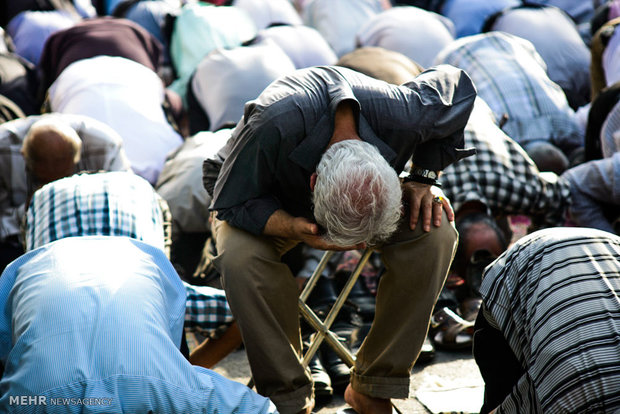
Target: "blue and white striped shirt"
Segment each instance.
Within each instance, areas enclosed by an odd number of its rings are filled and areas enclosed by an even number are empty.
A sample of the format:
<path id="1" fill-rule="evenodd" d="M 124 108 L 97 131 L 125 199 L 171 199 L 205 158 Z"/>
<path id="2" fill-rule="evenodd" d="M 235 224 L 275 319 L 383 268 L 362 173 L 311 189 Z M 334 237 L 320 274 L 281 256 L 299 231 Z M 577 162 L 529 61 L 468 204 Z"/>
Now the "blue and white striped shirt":
<path id="1" fill-rule="evenodd" d="M 502 128 L 509 136 L 523 146 L 529 142 L 538 140 L 549 141 L 568 153 L 577 148 L 583 146 L 583 135 L 577 123 L 574 111 L 570 107 L 562 88 L 548 78 L 546 65 L 530 41 L 502 32 L 490 32 L 458 39 L 440 51 L 434 63 L 450 64 L 466 71 L 476 87 L 479 96 L 491 107 L 497 119 L 501 119 L 504 114 L 508 114 L 508 120 Z"/>
<path id="2" fill-rule="evenodd" d="M 167 208 L 165 203 L 146 180 L 131 172 L 102 172 L 93 174 L 79 174 L 49 183 L 35 193 L 27 213 L 26 230 L 26 250 L 33 250 L 53 241 L 69 237 L 78 237 L 100 235 L 106 236 L 127 237 L 142 241 L 165 251 L 169 237 L 166 233 L 163 223 L 169 221 L 164 212 Z M 197 332 L 206 337 L 216 336 L 230 325 L 234 320 L 226 299 L 224 291 L 206 286 L 194 286 L 183 282 L 187 292 L 185 325 L 188 332 Z"/>
<path id="3" fill-rule="evenodd" d="M 34 412 L 177 413 L 273 413 L 276 409 L 268 399 L 260 396 L 242 384 L 229 380 L 209 370 L 191 365 L 179 351 L 185 311 L 186 291 L 174 269 L 161 250 L 139 241 L 124 237 L 86 236 L 61 239 L 27 253 L 12 263 L 0 278 L 0 358 L 5 364 L 5 371 L 0 384 L 0 406 L 3 412 L 30 413 Z M 35 396 L 40 404 L 20 405 L 20 396 Z M 75 402 L 58 405 L 52 403 L 73 398 Z"/>

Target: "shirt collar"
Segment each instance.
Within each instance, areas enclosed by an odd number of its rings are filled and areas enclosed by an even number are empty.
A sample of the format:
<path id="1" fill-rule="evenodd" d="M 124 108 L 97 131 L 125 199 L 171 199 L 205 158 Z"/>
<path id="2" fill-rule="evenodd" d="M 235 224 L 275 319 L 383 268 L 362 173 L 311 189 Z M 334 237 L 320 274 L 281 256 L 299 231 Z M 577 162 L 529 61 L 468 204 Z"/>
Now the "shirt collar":
<path id="1" fill-rule="evenodd" d="M 289 155 L 289 159 L 294 162 L 305 170 L 311 172 L 315 171 L 316 167 L 330 140 L 333 132 L 332 118 L 327 111 L 319 120 L 315 127 L 299 144 Z M 359 114 L 359 135 L 362 140 L 376 146 L 383 157 L 390 163 L 396 158 L 396 152 L 378 137 L 362 114 Z"/>

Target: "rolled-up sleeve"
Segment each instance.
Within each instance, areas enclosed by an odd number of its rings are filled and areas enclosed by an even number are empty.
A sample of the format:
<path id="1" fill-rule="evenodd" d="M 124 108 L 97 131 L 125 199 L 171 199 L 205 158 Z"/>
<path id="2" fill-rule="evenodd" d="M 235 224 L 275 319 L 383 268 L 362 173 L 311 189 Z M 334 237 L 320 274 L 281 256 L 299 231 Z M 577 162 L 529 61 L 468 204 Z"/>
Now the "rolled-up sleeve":
<path id="1" fill-rule="evenodd" d="M 276 172 L 279 152 L 280 130 L 272 123 L 256 122 L 261 128 L 257 128 L 251 123 L 246 123 L 242 121 L 236 130 L 233 136 L 219 154 L 219 158 L 224 160 L 221 165 L 218 176 L 213 188 L 213 202 L 210 209 L 217 211 L 217 218 L 226 221 L 231 225 L 245 230 L 256 235 L 261 234 L 268 219 L 276 210 L 281 208 L 281 202 L 273 193 L 273 189 L 276 184 Z M 203 171 L 207 177 L 208 163 L 205 163 Z"/>
<path id="2" fill-rule="evenodd" d="M 409 99 L 414 101 L 416 110 L 423 114 L 422 119 L 426 119 L 433 123 L 424 128 L 421 142 L 417 146 L 412 157 L 413 164 L 431 170 L 442 170 L 449 165 L 465 157 L 475 154 L 475 148 L 464 149 L 464 130 L 472 110 L 476 96 L 476 90 L 473 83 L 467 74 L 462 70 L 449 65 L 439 65 L 424 72 L 412 81 L 404 84 L 414 92 Z"/>

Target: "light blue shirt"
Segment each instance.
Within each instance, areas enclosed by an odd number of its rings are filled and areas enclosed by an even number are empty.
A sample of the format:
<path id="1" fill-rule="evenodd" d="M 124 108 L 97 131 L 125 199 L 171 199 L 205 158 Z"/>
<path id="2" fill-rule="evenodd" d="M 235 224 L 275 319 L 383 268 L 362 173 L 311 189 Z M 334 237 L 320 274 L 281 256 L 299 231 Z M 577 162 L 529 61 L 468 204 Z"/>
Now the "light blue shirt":
<path id="1" fill-rule="evenodd" d="M 76 23 L 76 19 L 69 14 L 61 11 L 52 10 L 54 11 L 26 11 L 19 14 L 12 19 L 8 25 L 7 30 L 12 40 L 15 47 L 15 53 L 32 63 L 37 65 L 47 38 L 52 34 L 58 31 L 71 27 Z"/>
<path id="2" fill-rule="evenodd" d="M 493 14 L 500 11 L 505 8 L 518 5 L 522 2 L 515 0 L 446 0 L 441 9 L 441 14 L 447 17 L 454 22 L 457 38 L 476 34 L 480 33 L 486 19 Z"/>
<path id="3" fill-rule="evenodd" d="M 190 78 L 198 65 L 209 52 L 218 48 L 233 48 L 256 37 L 257 31 L 255 24 L 245 10 L 230 6 L 215 6 L 210 3 L 187 3 L 180 11 L 175 21 L 170 43 L 170 53 L 173 64 L 179 77 L 168 87 L 185 99 L 187 87 Z"/>
<path id="4" fill-rule="evenodd" d="M 611 157 L 587 162 L 578 165 L 565 171 L 561 176 L 570 182 L 571 190 L 571 204 L 569 208 L 570 217 L 578 226 L 595 228 L 612 233 L 616 233 L 615 222 L 620 222 L 620 152 L 616 152 Z M 604 205 L 613 210 L 611 220 L 605 214 L 603 210 Z"/>
<path id="5" fill-rule="evenodd" d="M 245 386 L 227 379 L 209 370 L 191 365 L 179 351 L 185 308 L 186 292 L 180 279 L 162 251 L 142 242 L 123 237 L 90 236 L 65 238 L 25 254 L 10 265 L 0 278 L 0 358 L 5 364 L 5 372 L 0 384 L 0 407 L 10 412 L 24 412 L 189 413 L 265 413 L 276 412 L 269 400 L 255 393 Z M 22 396 L 31 397 L 24 406 Z"/>

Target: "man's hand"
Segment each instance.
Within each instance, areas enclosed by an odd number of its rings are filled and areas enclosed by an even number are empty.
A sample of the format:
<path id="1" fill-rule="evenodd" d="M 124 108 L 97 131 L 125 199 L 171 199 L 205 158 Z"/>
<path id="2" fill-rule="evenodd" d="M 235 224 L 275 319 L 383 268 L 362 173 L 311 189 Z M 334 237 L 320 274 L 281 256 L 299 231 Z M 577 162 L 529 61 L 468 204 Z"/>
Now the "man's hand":
<path id="1" fill-rule="evenodd" d="M 454 221 L 454 213 L 449 201 L 438 187 L 415 182 L 408 182 L 403 184 L 403 200 L 405 204 L 409 206 L 410 213 L 409 220 L 411 230 L 415 229 L 421 214 L 423 230 L 427 232 L 431 231 L 431 220 L 436 227 L 441 226 L 442 218 L 442 210 L 445 210 L 449 221 Z M 442 202 L 438 203 L 433 201 L 434 197 L 439 197 Z"/>
<path id="2" fill-rule="evenodd" d="M 321 236 L 319 226 L 315 223 L 303 217 L 294 217 L 283 210 L 276 210 L 268 220 L 264 229 L 263 234 L 271 236 L 282 237 L 300 241 L 305 243 L 309 246 L 321 250 L 347 250 L 362 249 L 366 247 L 366 243 L 362 243 L 351 246 L 340 246 L 329 243 Z"/>

